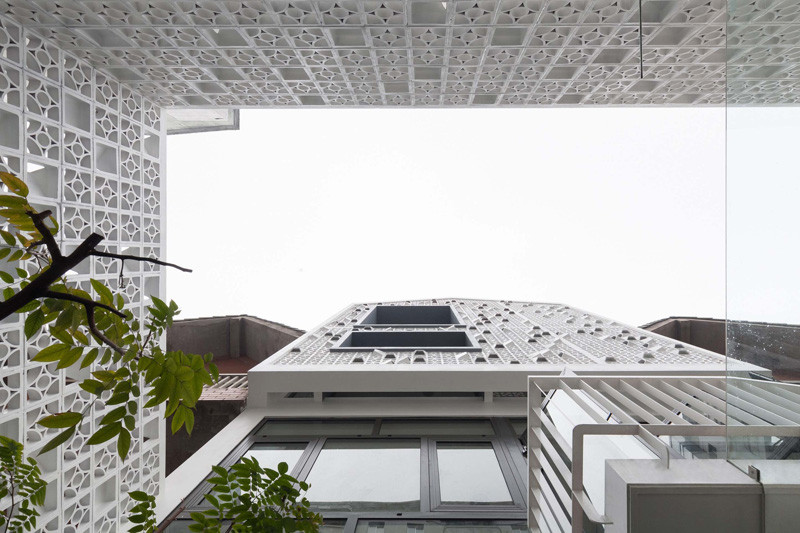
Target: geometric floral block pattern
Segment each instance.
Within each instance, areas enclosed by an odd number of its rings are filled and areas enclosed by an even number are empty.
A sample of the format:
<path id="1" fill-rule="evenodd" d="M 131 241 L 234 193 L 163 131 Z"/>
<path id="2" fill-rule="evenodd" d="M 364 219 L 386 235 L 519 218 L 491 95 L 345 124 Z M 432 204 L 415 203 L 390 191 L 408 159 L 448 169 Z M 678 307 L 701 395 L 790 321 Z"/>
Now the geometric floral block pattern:
<path id="1" fill-rule="evenodd" d="M 235 107 L 309 106 L 529 106 L 616 105 L 718 105 L 725 102 L 726 0 L 642 0 L 641 18 L 637 0 L 444 0 L 259 0 L 237 1 L 116 0 L 112 2 L 53 2 L 49 0 L 3 0 L 0 9 L 70 53 L 162 106 Z M 742 62 L 747 94 L 796 90 L 798 68 L 772 68 L 778 60 L 796 56 L 797 32 L 791 28 L 797 14 L 796 1 L 744 2 L 732 49 L 733 57 Z M 73 85 L 83 88 L 84 75 L 77 71 Z M 777 10 L 785 21 L 763 20 Z M 117 119 L 101 113 L 102 123 Z"/>
<path id="2" fill-rule="evenodd" d="M 68 251 L 95 230 L 105 236 L 100 246 L 110 251 L 162 256 L 161 232 L 162 163 L 160 147 L 163 136 L 159 107 L 92 66 L 87 60 L 63 48 L 61 41 L 45 38 L 0 14 L 0 165 L 20 175 L 29 187 L 31 204 L 54 211 L 60 222 L 60 247 Z M 113 443 L 89 448 L 84 445 L 105 408 L 98 401 L 74 437 L 58 450 L 37 458 L 49 487 L 42 517 L 37 523 L 41 532 L 124 531 L 124 510 L 129 506 L 125 493 L 143 488 L 155 493 L 164 474 L 157 460 L 163 437 L 163 422 L 157 409 L 137 414 L 138 427 L 149 427 L 146 439 L 140 430 L 134 433 L 128 461 L 121 465 Z M 85 409 L 91 397 L 76 384 L 88 371 L 55 369 L 55 364 L 33 363 L 30 358 L 52 341 L 44 332 L 26 341 L 20 316 L 15 315 L 0 323 L 0 433 L 25 443 L 25 451 L 33 456 L 54 432 L 35 425 L 36 420 L 51 413 Z M 141 318 L 147 295 L 161 295 L 164 283 L 161 269 L 125 264 L 124 286 L 119 289 L 132 313 Z M 95 257 L 76 267 L 70 279 L 90 292 L 89 277 L 100 279 L 117 289 L 120 262 Z M 0 268 L 9 268 L 3 260 Z"/>
<path id="3" fill-rule="evenodd" d="M 600 365 L 632 365 L 643 370 L 652 365 L 724 365 L 724 356 L 680 343 L 645 330 L 627 325 L 561 304 L 462 299 L 438 299 L 353 305 L 327 323 L 305 334 L 291 350 L 277 354 L 269 359 L 272 365 L 472 365 L 478 364 L 499 365 Z M 467 351 L 405 348 L 331 350 L 343 339 L 355 331 L 440 331 L 465 332 L 479 349 Z M 372 311 L 375 305 L 429 305 L 450 306 L 462 323 L 445 326 L 380 326 L 360 325 L 362 319 Z"/>

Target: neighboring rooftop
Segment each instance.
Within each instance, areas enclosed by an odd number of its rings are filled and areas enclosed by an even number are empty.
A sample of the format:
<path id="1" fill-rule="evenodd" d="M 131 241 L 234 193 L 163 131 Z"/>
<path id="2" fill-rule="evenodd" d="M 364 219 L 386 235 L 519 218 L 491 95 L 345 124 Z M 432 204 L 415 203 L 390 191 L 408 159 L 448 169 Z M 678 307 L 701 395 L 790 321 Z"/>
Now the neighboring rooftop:
<path id="1" fill-rule="evenodd" d="M 53 2 L 49 0 L 8 0 L 0 3 L 1 11 L 164 107 L 377 106 L 721 105 L 726 101 L 726 0 L 642 0 L 641 18 L 637 0 L 595 0 L 568 3 L 561 0 L 445 1 L 424 0 L 302 1 L 177 1 Z M 797 12 L 751 2 L 733 11 L 727 27 L 731 103 L 794 102 L 799 98 L 790 52 L 794 43 L 790 25 Z"/>
<path id="2" fill-rule="evenodd" d="M 744 321 L 727 321 L 723 319 L 688 317 L 669 317 L 642 326 L 643 329 L 683 342 L 721 354 L 727 354 L 736 359 L 771 369 L 774 378 L 783 381 L 800 381 L 800 325 Z"/>
<path id="3" fill-rule="evenodd" d="M 220 374 L 220 380 L 213 385 L 205 387 L 195 409 L 195 425 L 191 435 L 185 432 L 167 433 L 166 440 L 165 467 L 168 475 L 238 416 L 246 406 L 248 394 L 247 372 L 253 367 L 296 339 L 303 334 L 302 330 L 247 315 L 238 315 L 182 320 L 174 322 L 167 332 L 167 349 L 201 354 L 212 353 Z"/>
<path id="4" fill-rule="evenodd" d="M 305 331 L 278 323 L 246 315 L 198 318 L 175 321 L 167 333 L 167 349 L 201 354 L 212 353 L 216 364 L 221 374 L 236 374 L 245 373 L 251 368 L 302 335 Z"/>

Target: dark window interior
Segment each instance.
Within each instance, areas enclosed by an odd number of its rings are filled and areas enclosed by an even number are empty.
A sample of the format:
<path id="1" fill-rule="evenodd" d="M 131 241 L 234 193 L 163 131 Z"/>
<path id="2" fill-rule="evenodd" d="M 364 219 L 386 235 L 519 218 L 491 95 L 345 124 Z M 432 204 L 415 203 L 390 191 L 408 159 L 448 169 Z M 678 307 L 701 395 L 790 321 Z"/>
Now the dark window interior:
<path id="1" fill-rule="evenodd" d="M 397 325 L 452 325 L 460 323 L 451 306 L 376 306 L 359 324 L 364 325 L 375 325 L 382 326 Z"/>

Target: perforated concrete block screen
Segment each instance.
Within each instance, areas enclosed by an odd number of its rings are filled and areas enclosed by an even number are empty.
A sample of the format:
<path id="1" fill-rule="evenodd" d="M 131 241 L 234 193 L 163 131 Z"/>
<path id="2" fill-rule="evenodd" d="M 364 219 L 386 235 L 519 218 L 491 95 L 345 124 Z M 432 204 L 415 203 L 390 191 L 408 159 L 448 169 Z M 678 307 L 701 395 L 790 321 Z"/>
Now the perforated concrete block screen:
<path id="1" fill-rule="evenodd" d="M 388 326 L 393 325 L 417 325 L 432 326 L 462 324 L 450 305 L 436 306 L 390 306 L 378 305 L 359 323 L 363 325 Z"/>
<path id="2" fill-rule="evenodd" d="M 369 350 L 373 349 L 394 350 L 416 350 L 435 349 L 440 351 L 453 350 L 463 351 L 468 350 L 480 350 L 466 332 L 438 331 L 389 331 L 385 332 L 365 331 L 354 331 L 345 337 L 342 342 L 332 350 Z"/>

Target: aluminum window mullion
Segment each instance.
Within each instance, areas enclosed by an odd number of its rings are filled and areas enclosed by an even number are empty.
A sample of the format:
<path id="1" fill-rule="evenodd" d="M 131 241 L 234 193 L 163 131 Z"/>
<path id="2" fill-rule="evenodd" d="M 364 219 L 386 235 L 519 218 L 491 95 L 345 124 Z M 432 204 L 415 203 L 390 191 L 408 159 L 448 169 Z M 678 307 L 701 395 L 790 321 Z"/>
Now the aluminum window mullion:
<path id="1" fill-rule="evenodd" d="M 503 443 L 509 457 L 516 466 L 516 471 L 519 475 L 519 479 L 527 480 L 527 462 L 524 455 L 524 448 L 517 435 L 512 427 L 509 419 L 505 418 L 500 419 L 492 418 L 496 433 Z M 528 484 L 523 482 L 523 487 Z"/>
<path id="2" fill-rule="evenodd" d="M 517 460 L 517 458 L 522 459 L 521 448 L 519 442 L 510 425 L 510 422 L 506 419 L 502 419 L 492 418 L 491 421 L 494 428 L 496 436 L 492 440 L 492 442 L 499 460 L 500 453 L 504 456 L 508 472 L 518 489 L 520 499 L 519 501 L 523 507 L 527 504 L 527 499 L 526 495 L 527 487 L 527 466 L 524 461 Z M 508 475 L 505 481 L 509 484 Z M 514 497 L 512 493 L 512 500 L 517 501 Z M 501 470 L 503 469 L 503 465 L 501 461 Z M 516 448 L 517 454 L 513 453 Z"/>
<path id="3" fill-rule="evenodd" d="M 295 476 L 298 481 L 304 481 L 306 480 L 311 469 L 319 456 L 320 452 L 326 441 L 327 437 L 322 437 L 311 441 L 311 449 L 302 466 L 299 471 L 297 476 Z"/>
<path id="4" fill-rule="evenodd" d="M 440 475 L 438 466 L 437 447 L 437 440 L 430 438 L 428 440 L 428 463 L 430 479 L 430 491 L 429 498 L 430 508 L 432 511 L 437 509 L 442 505 L 441 496 Z"/>
<path id="5" fill-rule="evenodd" d="M 420 512 L 430 512 L 433 506 L 432 497 L 433 492 L 432 485 L 433 470 L 430 463 L 430 457 L 431 453 L 430 448 L 429 438 L 425 437 L 420 437 L 420 444 Z"/>
<path id="6" fill-rule="evenodd" d="M 355 533 L 356 528 L 359 520 L 359 516 L 349 516 L 346 521 L 343 533 Z"/>
<path id="7" fill-rule="evenodd" d="M 514 503 L 522 508 L 526 507 L 525 488 L 521 484 L 517 476 L 515 475 L 513 465 L 510 460 L 498 439 L 492 439 L 491 444 L 499 465 L 507 487 Z"/>

